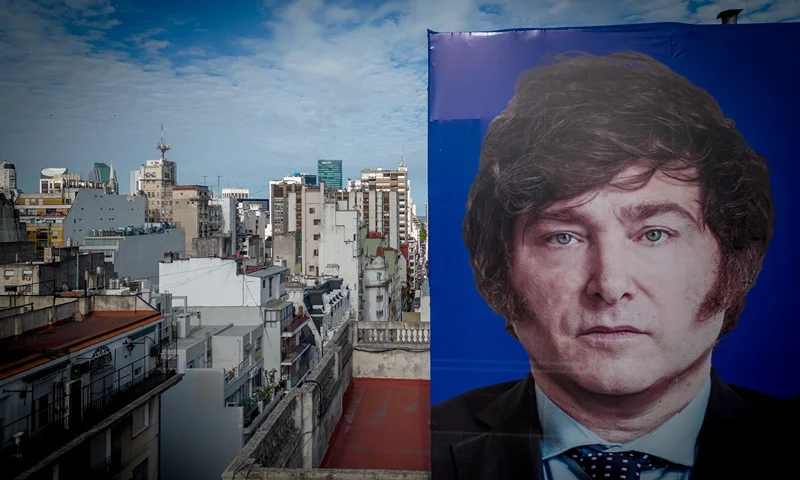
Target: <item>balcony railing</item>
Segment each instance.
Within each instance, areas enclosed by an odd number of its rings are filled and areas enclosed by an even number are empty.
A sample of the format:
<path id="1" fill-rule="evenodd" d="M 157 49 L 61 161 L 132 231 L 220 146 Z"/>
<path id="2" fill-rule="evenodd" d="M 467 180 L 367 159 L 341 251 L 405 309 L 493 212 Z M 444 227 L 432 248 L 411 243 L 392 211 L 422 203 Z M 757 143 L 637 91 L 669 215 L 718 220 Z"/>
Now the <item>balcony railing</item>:
<path id="1" fill-rule="evenodd" d="M 135 400 L 159 386 L 176 375 L 177 357 L 177 342 L 163 346 L 159 357 L 152 361 L 148 351 L 140 358 L 122 368 L 104 373 L 94 373 L 100 378 L 93 378 L 93 382 L 69 392 L 69 383 L 65 386 L 63 382 L 55 382 L 52 396 L 55 400 L 42 408 L 37 408 L 34 412 L 3 426 L 0 438 L 5 440 L 0 451 L 0 471 L 13 477 L 46 457 L 78 436 L 94 427 Z M 18 446 L 13 435 L 22 433 Z M 91 399 L 90 403 L 82 404 L 81 399 Z M 152 368 L 145 370 L 147 363 L 155 364 Z M 139 367 L 143 369 L 139 375 L 134 373 Z"/>
<path id="2" fill-rule="evenodd" d="M 88 471 L 80 474 L 78 478 L 89 480 L 104 480 L 113 478 L 116 474 L 120 472 L 122 468 L 122 463 L 121 448 L 116 448 L 112 450 L 111 455 L 99 464 L 93 467 Z"/>
<path id="3" fill-rule="evenodd" d="M 249 368 L 251 363 L 248 357 L 241 362 L 237 366 L 230 370 L 224 370 L 224 377 L 225 382 L 226 386 L 228 383 L 233 381 L 240 376 Z"/>
<path id="4" fill-rule="evenodd" d="M 309 318 L 307 315 L 303 314 L 302 315 L 298 315 L 282 321 L 282 333 L 292 333 L 305 323 Z"/>
<path id="5" fill-rule="evenodd" d="M 282 361 L 282 366 L 290 366 L 299 359 L 298 358 L 310 348 L 310 343 L 300 343 L 300 344 L 292 348 L 285 352 Z"/>

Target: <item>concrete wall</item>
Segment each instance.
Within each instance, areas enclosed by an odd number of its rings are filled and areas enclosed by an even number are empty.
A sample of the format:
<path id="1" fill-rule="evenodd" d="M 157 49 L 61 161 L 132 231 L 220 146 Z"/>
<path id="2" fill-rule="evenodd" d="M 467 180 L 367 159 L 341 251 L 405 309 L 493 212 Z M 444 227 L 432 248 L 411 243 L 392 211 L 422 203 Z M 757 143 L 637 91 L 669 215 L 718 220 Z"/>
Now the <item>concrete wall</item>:
<path id="1" fill-rule="evenodd" d="M 354 351 L 354 365 L 353 376 L 360 378 L 382 378 L 405 379 L 430 379 L 430 352 L 428 348 L 417 351 L 393 350 L 385 352 L 377 351 L 373 352 L 358 350 Z"/>
<path id="2" fill-rule="evenodd" d="M 35 250 L 35 245 L 33 242 L 23 241 L 17 241 L 15 242 L 0 242 L 0 265 L 5 265 L 14 263 L 34 261 L 36 259 Z M 23 227 L 23 234 L 25 231 Z"/>
<path id="3" fill-rule="evenodd" d="M 336 204 L 325 204 L 323 230 L 321 234 L 320 255 L 320 271 L 327 274 L 335 275 L 343 279 L 344 284 L 348 285 L 355 296 L 359 290 L 359 246 L 357 238 L 358 230 L 357 222 L 358 214 L 357 210 L 336 210 Z M 351 305 L 355 306 L 357 302 L 353 301 Z"/>
<path id="4" fill-rule="evenodd" d="M 120 241 L 119 248 L 115 255 L 114 268 L 119 277 L 128 277 L 132 280 L 150 278 L 153 285 L 158 287 L 159 261 L 163 260 L 165 253 L 179 251 L 184 248 L 185 238 L 184 232 L 179 229 L 171 229 L 161 233 L 129 236 Z"/>
<path id="5" fill-rule="evenodd" d="M 189 369 L 186 373 L 182 381 L 162 396 L 161 454 L 162 460 L 161 478 L 171 480 L 218 480 L 226 468 L 236 457 L 242 448 L 242 407 L 225 407 L 223 395 L 224 388 L 221 370 Z"/>
<path id="6" fill-rule="evenodd" d="M 289 268 L 291 273 L 294 274 L 302 273 L 302 265 L 295 262 L 297 253 L 296 242 L 296 233 L 289 233 L 287 234 L 283 234 L 273 235 L 273 245 L 272 252 L 273 258 L 276 262 L 279 258 L 284 261 L 283 265 Z"/>
<path id="7" fill-rule="evenodd" d="M 243 276 L 237 274 L 237 267 L 235 261 L 215 258 L 194 258 L 190 260 L 174 260 L 170 263 L 159 262 L 159 290 L 168 291 L 176 296 L 186 296 L 188 306 L 238 306 L 254 304 L 243 288 Z M 251 292 L 256 299 L 259 292 Z"/>
<path id="8" fill-rule="evenodd" d="M 135 435 L 132 429 L 132 416 L 116 428 L 117 438 L 121 452 L 123 466 L 119 478 L 133 478 L 133 469 L 147 460 L 147 478 L 158 478 L 159 450 L 159 440 L 160 402 L 157 395 L 148 401 L 146 409 L 148 416 L 148 427 Z"/>
<path id="9" fill-rule="evenodd" d="M 130 226 L 140 228 L 144 226 L 146 210 L 146 198 L 139 196 L 128 196 L 108 194 L 99 189 L 80 189 L 77 194 L 64 222 L 64 236 L 73 240 L 74 244 L 82 244 L 85 236 L 90 235 L 92 229 L 103 229 L 120 228 Z"/>

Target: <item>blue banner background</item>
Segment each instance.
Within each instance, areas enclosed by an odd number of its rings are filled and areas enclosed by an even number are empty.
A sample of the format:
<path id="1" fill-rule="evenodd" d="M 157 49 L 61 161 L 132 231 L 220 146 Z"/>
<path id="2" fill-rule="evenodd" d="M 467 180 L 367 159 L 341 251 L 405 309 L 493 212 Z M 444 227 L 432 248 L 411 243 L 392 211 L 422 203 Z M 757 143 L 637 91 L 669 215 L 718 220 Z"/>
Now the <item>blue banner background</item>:
<path id="1" fill-rule="evenodd" d="M 736 329 L 722 340 L 711 362 L 726 382 L 786 398 L 800 394 L 800 324 L 797 320 L 796 276 L 800 265 L 796 193 L 798 186 L 798 130 L 800 110 L 800 59 L 793 50 L 800 44 L 800 24 L 685 25 L 672 23 L 584 28 L 521 30 L 486 33 L 429 33 L 429 278 L 432 300 L 431 403 L 438 403 L 462 392 L 493 383 L 521 378 L 528 370 L 527 358 L 519 344 L 503 330 L 504 321 L 486 305 L 476 289 L 461 231 L 467 195 L 478 168 L 480 146 L 489 122 L 503 109 L 512 96 L 517 75 L 541 62 L 546 54 L 576 50 L 601 55 L 626 50 L 638 51 L 657 59 L 711 93 L 755 150 L 764 155 L 770 164 L 773 195 L 776 206 L 775 234 L 758 282 L 748 296 L 746 308 Z"/>

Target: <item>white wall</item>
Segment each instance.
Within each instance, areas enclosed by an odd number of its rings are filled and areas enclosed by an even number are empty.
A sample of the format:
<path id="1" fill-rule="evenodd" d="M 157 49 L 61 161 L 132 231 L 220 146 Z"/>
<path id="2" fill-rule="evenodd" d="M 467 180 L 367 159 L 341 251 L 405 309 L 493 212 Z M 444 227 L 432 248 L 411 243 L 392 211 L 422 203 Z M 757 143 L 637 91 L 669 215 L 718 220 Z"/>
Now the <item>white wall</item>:
<path id="1" fill-rule="evenodd" d="M 237 266 L 234 260 L 215 258 L 194 258 L 186 260 L 174 260 L 169 263 L 159 262 L 159 290 L 168 291 L 175 296 L 186 296 L 189 306 L 231 306 L 254 305 L 258 303 L 251 298 L 259 298 L 261 292 L 255 291 L 246 292 L 242 275 L 237 275 Z"/>
<path id="2" fill-rule="evenodd" d="M 351 292 L 359 292 L 359 256 L 357 236 L 358 232 L 357 222 L 358 210 L 336 210 L 336 204 L 325 204 L 323 230 L 321 234 L 320 257 L 320 269 L 321 273 L 336 275 L 343 280 L 344 284 L 350 286 Z M 328 265 L 339 265 L 335 272 L 329 270 Z"/>
<path id="3" fill-rule="evenodd" d="M 212 198 L 210 202 L 211 205 L 220 205 L 222 210 L 223 223 L 222 232 L 231 237 L 231 251 L 228 253 L 232 255 L 236 253 L 235 252 L 237 240 L 237 223 L 238 219 L 237 208 L 237 200 L 234 198 Z"/>
<path id="4" fill-rule="evenodd" d="M 106 194 L 102 189 L 79 189 L 77 194 L 64 222 L 64 238 L 71 238 L 77 244 L 82 244 L 85 236 L 90 234 L 91 229 L 100 229 L 121 228 L 129 226 L 140 228 L 144 226 L 146 210 L 146 198 L 139 196 L 130 196 Z"/>
<path id="5" fill-rule="evenodd" d="M 162 395 L 161 442 L 162 478 L 173 480 L 217 480 L 243 447 L 242 407 L 224 407 L 224 384 L 221 370 L 189 369 L 182 380 Z"/>
<path id="6" fill-rule="evenodd" d="M 162 233 L 158 233 L 143 235 L 125 236 L 120 242 L 114 260 L 114 268 L 119 277 L 129 277 L 134 280 L 149 278 L 157 287 L 159 278 L 159 263 L 164 257 L 165 252 L 171 252 L 183 250 L 185 243 L 185 233 L 180 229 L 169 229 Z"/>
<path id="7" fill-rule="evenodd" d="M 390 288 L 394 282 L 389 278 L 389 274 L 383 257 L 373 257 L 371 264 L 364 268 L 364 287 L 362 320 L 369 321 L 389 321 L 390 317 L 389 306 Z M 379 317 L 377 311 L 383 311 L 383 315 Z M 382 299 L 377 299 L 382 296 Z"/>

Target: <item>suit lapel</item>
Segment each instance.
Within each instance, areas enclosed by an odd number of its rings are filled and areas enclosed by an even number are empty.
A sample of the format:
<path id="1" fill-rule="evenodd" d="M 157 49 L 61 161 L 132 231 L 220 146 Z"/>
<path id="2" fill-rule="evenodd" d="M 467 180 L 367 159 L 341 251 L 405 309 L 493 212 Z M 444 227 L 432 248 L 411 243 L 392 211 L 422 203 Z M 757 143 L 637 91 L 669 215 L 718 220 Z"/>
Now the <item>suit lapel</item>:
<path id="1" fill-rule="evenodd" d="M 533 378 L 529 373 L 525 379 L 495 400 L 477 415 L 479 421 L 489 427 L 488 431 L 477 436 L 453 445 L 453 452 L 458 478 L 462 480 L 494 478 L 515 478 L 537 480 L 542 478 L 542 463 L 540 449 L 541 426 L 538 417 Z"/>
<path id="2" fill-rule="evenodd" d="M 768 445 L 776 445 L 771 430 L 775 425 L 765 420 L 764 412 L 750 404 L 719 378 L 713 369 L 711 375 L 711 391 L 704 421 L 699 434 L 697 455 L 691 480 L 713 480 L 721 478 L 771 478 L 768 473 L 771 466 L 769 453 L 760 450 Z"/>

